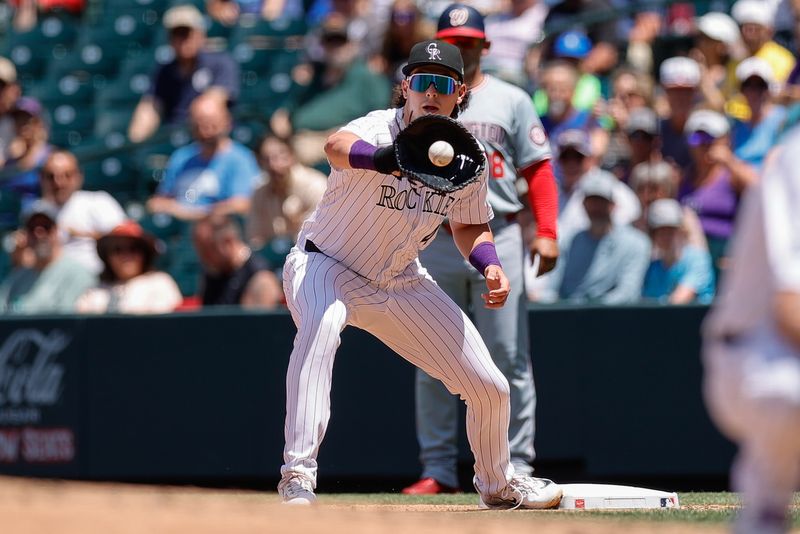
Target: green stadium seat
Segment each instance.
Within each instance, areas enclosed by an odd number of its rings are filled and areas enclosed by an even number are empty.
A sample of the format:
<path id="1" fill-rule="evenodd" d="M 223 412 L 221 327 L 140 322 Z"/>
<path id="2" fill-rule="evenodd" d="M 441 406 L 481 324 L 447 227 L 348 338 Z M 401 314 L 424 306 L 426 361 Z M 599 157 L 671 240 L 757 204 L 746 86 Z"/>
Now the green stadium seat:
<path id="1" fill-rule="evenodd" d="M 63 59 L 72 46 L 77 34 L 75 24 L 71 19 L 54 16 L 48 16 L 41 20 L 39 24 L 33 29 L 24 33 L 11 32 L 5 36 L 3 45 L 0 49 L 0 55 L 7 57 L 15 63 L 20 79 L 24 83 L 41 78 L 47 68 L 50 61 Z"/>
<path id="2" fill-rule="evenodd" d="M 113 149 L 122 146 L 127 140 L 127 133 L 133 111 L 133 107 L 111 108 L 106 108 L 99 106 L 95 102 L 95 121 L 92 133 L 94 137 L 102 142 L 105 147 Z"/>
<path id="3" fill-rule="evenodd" d="M 237 123 L 232 130 L 232 138 L 242 144 L 254 150 L 262 137 L 268 132 L 269 128 L 263 121 L 246 121 L 248 122 Z"/>
<path id="4" fill-rule="evenodd" d="M 110 193 L 120 202 L 124 203 L 137 197 L 139 176 L 137 167 L 133 163 L 131 154 L 119 152 L 100 159 L 82 163 L 82 168 L 84 175 L 84 189 L 91 191 L 100 190 Z"/>

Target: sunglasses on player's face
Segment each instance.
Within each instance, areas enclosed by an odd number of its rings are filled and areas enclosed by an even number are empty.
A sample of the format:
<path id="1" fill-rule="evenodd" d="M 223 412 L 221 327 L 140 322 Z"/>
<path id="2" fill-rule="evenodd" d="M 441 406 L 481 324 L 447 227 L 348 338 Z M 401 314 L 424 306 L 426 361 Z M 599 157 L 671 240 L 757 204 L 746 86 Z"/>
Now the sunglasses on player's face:
<path id="1" fill-rule="evenodd" d="M 437 93 L 445 95 L 449 95 L 456 92 L 458 83 L 454 78 L 447 76 L 435 74 L 412 74 L 409 79 L 409 86 L 412 91 L 419 92 L 426 92 L 432 83 Z"/>

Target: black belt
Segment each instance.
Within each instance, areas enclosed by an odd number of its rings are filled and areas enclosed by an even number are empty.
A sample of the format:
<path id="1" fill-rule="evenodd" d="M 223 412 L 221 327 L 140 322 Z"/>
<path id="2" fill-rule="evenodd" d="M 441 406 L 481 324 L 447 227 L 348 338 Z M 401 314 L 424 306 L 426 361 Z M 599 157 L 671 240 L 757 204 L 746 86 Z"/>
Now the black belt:
<path id="1" fill-rule="evenodd" d="M 313 241 L 307 239 L 305 242 L 304 249 L 306 252 L 321 253 L 323 252 L 312 242 Z"/>

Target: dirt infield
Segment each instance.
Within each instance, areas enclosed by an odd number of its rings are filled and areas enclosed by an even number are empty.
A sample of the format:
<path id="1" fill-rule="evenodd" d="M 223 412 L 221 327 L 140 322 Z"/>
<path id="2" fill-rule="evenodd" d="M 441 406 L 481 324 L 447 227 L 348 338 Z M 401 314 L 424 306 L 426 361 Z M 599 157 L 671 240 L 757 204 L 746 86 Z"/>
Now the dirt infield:
<path id="1" fill-rule="evenodd" d="M 685 523 L 647 523 L 609 519 L 598 520 L 578 512 L 555 511 L 537 512 L 480 512 L 476 506 L 452 505 L 415 505 L 323 504 L 312 509 L 282 506 L 277 501 L 277 495 L 251 492 L 71 482 L 43 481 L 0 477 L 0 515 L 3 534 L 78 534 L 189 533 L 193 534 L 222 533 L 229 534 L 264 533 L 386 534 L 435 532 L 445 534 L 507 534 L 511 532 L 535 532 L 539 534 L 590 534 L 647 533 L 661 534 L 724 533 L 723 526 L 708 526 Z"/>

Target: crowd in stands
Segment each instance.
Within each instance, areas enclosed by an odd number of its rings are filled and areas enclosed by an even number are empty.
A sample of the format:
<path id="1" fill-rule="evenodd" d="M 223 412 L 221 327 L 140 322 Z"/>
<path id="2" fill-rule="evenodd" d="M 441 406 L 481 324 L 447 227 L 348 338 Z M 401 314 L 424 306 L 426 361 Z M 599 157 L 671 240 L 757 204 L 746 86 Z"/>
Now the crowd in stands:
<path id="1" fill-rule="evenodd" d="M 311 214 L 326 189 L 325 138 L 344 124 L 375 109 L 388 108 L 411 45 L 432 36 L 447 0 L 16 0 L 6 9 L 0 56 L 0 226 L 4 233 L 0 307 L 5 313 L 164 313 L 223 304 L 269 309 L 282 307 L 281 266 L 304 219 Z M 726 251 L 742 196 L 755 181 L 784 134 L 800 120 L 800 1 L 772 0 L 643 3 L 630 0 L 475 0 L 465 2 L 484 12 L 490 49 L 482 58 L 482 70 L 527 90 L 549 139 L 559 191 L 559 260 L 555 271 L 536 278 L 533 258 L 527 259 L 526 291 L 531 302 L 708 304 L 727 265 Z M 113 58 L 102 80 L 89 52 L 93 35 L 107 35 L 98 53 Z M 85 131 L 66 129 L 88 109 L 100 109 Z M 47 67 L 33 68 L 47 39 L 55 39 Z M 54 23 L 74 26 L 72 41 L 57 42 Z M 127 41 L 124 16 L 146 29 Z M 28 58 L 14 45 L 35 34 L 44 38 L 28 46 Z M 527 236 L 535 235 L 535 220 L 522 212 Z M 85 147 L 99 146 L 114 158 L 98 159 Z M 123 99 L 115 93 L 117 87 L 137 89 Z M 121 113 L 118 129 L 102 126 Z M 57 85 L 62 100 L 47 95 Z"/>

